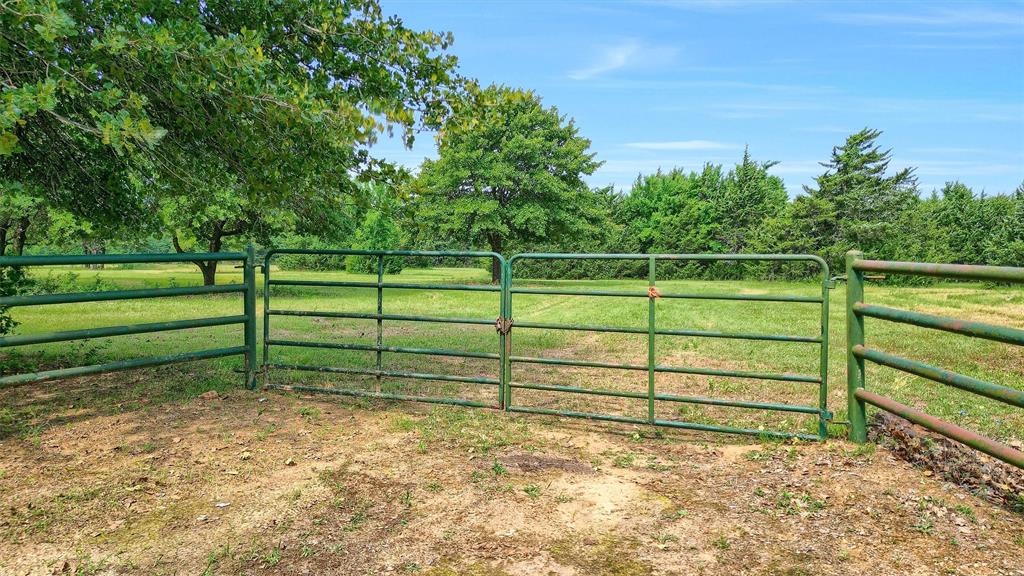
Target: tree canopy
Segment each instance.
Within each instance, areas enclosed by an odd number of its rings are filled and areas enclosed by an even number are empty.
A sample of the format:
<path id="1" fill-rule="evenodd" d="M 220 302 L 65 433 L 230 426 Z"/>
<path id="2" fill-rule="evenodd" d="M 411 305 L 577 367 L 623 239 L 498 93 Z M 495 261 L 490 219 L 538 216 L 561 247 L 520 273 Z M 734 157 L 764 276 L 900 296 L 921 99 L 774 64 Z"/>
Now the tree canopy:
<path id="1" fill-rule="evenodd" d="M 380 134 L 397 132 L 410 145 L 419 129 L 436 127 L 449 115 L 451 98 L 465 83 L 455 72 L 456 58 L 447 52 L 452 35 L 410 29 L 397 17 L 385 17 L 375 0 L 257 0 L 151 1 L 14 0 L 0 4 L 0 185 L 6 190 L 16 186 L 54 206 L 94 221 L 143 220 L 169 197 L 174 211 L 195 210 L 185 219 L 203 218 L 213 207 L 195 196 L 218 190 L 216 212 L 251 215 L 281 206 L 319 199 L 326 194 L 359 194 L 353 179 L 392 180 L 399 170 L 368 152 Z M 253 217 L 230 217 L 247 232 L 258 224 Z M 194 228 L 216 229 L 223 218 L 216 217 Z M 221 241 L 212 234 L 203 242 L 212 249 Z"/>
<path id="2" fill-rule="evenodd" d="M 545 107 L 534 92 L 492 85 L 462 100 L 440 130 L 438 140 L 438 159 L 425 161 L 420 175 L 421 213 L 441 237 L 472 247 L 485 247 L 494 252 L 502 253 L 511 247 L 529 242 L 552 241 L 583 223 L 576 208 L 588 190 L 583 178 L 600 166 L 590 149 L 590 141 L 580 136 L 576 123 L 552 107 Z M 492 279 L 497 280 L 499 272 L 495 263 Z"/>

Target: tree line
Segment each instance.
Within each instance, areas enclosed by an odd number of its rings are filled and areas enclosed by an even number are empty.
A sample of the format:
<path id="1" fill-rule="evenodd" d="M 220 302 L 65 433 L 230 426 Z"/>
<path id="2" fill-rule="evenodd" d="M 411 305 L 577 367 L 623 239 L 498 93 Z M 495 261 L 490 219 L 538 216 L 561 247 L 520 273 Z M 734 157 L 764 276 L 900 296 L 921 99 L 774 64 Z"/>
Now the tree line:
<path id="1" fill-rule="evenodd" d="M 822 173 L 792 199 L 769 161 L 756 161 L 747 149 L 733 166 L 707 164 L 688 171 L 678 167 L 639 176 L 628 190 L 588 187 L 585 181 L 602 163 L 574 121 L 529 90 L 480 84 L 460 74 L 451 34 L 409 29 L 397 16 L 385 16 L 375 0 L 280 0 L 124 3 L 106 0 L 11 0 L 0 7 L 0 253 L 139 251 L 220 251 L 253 242 L 263 247 L 451 249 L 481 249 L 507 254 L 524 251 L 665 253 L 746 252 L 820 254 L 838 272 L 844 251 L 856 247 L 877 258 L 1024 266 L 1024 186 L 1004 195 L 984 195 L 956 181 L 928 194 L 919 189 L 912 167 L 894 169 L 878 130 L 864 128 L 823 154 Z M 408 146 L 425 130 L 436 134 L 437 155 L 413 173 L 372 154 L 372 146 L 382 135 L 397 134 Z M 692 264 L 671 271 L 671 275 L 729 279 L 750 274 L 796 277 L 808 272 L 787 266 Z M 619 276 L 643 273 L 634 264 L 610 261 L 551 264 L 529 270 L 532 275 Z M 294 257 L 281 260 L 285 266 L 314 268 L 337 265 L 321 257 Z M 346 264 L 351 271 L 374 272 L 372 261 L 353 257 Z M 206 284 L 215 283 L 216 263 L 199 263 Z M 403 261 L 388 259 L 388 272 L 400 271 Z M 22 280 L 0 281 L 11 292 Z"/>

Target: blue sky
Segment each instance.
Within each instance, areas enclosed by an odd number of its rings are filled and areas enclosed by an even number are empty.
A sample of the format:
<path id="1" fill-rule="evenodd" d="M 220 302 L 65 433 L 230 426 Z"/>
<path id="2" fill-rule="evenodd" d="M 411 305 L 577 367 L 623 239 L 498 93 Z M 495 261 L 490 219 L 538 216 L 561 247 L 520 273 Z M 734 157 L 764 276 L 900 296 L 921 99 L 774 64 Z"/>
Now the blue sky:
<path id="1" fill-rule="evenodd" d="M 1024 3 L 807 2 L 723 0 L 687 1 L 444 1 L 380 0 L 385 13 L 400 15 L 410 27 L 453 32 L 462 73 L 481 81 L 537 90 L 545 103 L 574 118 L 604 166 L 588 179 L 590 184 L 628 188 L 638 174 L 677 166 L 697 170 L 707 161 L 732 165 L 748 144 L 755 159 L 781 162 L 771 171 L 783 178 L 792 196 L 823 169 L 818 165 L 845 136 L 865 126 L 883 130 L 882 144 L 893 149 L 893 167 L 916 166 L 921 189 L 926 193 L 954 179 L 991 194 L 1011 191 L 1024 180 Z M 423 134 L 412 151 L 386 139 L 376 146 L 376 154 L 413 168 L 436 151 L 432 136 Z"/>

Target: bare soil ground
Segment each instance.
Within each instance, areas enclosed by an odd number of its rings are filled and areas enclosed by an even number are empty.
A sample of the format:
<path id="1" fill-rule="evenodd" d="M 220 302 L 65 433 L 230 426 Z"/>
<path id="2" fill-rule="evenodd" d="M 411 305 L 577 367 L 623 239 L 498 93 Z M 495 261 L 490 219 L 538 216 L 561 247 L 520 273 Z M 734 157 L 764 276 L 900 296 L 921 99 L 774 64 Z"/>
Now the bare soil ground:
<path id="1" fill-rule="evenodd" d="M 898 459 L 883 448 L 864 448 L 833 440 L 826 443 L 761 443 L 750 439 L 415 404 L 350 402 L 344 399 L 237 391 L 109 413 L 69 405 L 49 414 L 50 425 L 37 436 L 10 435 L 0 440 L 0 574 L 420 574 L 434 576 L 602 575 L 615 576 L 730 574 L 1024 575 L 1024 516 L 990 503 Z M 41 385 L 0 394 L 0 402 L 52 402 L 52 387 Z M 60 388 L 118 386 L 117 377 L 62 382 Z"/>

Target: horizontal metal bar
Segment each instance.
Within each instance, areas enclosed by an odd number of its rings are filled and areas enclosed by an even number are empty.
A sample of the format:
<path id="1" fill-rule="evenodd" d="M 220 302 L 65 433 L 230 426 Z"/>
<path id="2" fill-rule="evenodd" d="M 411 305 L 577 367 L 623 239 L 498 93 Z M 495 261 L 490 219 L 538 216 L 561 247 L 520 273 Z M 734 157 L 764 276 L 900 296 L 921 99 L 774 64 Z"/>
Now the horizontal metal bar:
<path id="1" fill-rule="evenodd" d="M 374 345 L 350 344 L 323 342 L 299 341 L 270 339 L 267 344 L 279 346 L 316 348 L 345 350 L 374 351 L 445 356 L 490 359 L 499 359 L 500 355 L 496 353 L 473 352 L 465 351 L 440 349 L 413 348 L 397 346 L 384 346 L 378 347 Z"/>
<path id="2" fill-rule="evenodd" d="M 862 388 L 857 388 L 854 393 L 857 398 L 867 403 L 897 415 L 911 422 L 919 425 L 1020 468 L 1024 468 L 1024 453 L 1009 446 L 935 417 L 886 397 Z"/>
<path id="3" fill-rule="evenodd" d="M 806 376 L 799 374 L 781 374 L 770 372 L 748 372 L 737 370 L 716 370 L 709 368 L 691 368 L 656 365 L 653 371 L 674 374 L 695 374 L 703 376 L 724 376 L 734 378 L 750 378 L 756 380 L 779 380 L 785 382 L 808 382 L 816 384 L 822 382 L 818 376 Z M 527 364 L 549 364 L 557 366 L 580 366 L 588 368 L 606 368 L 614 370 L 647 370 L 648 368 L 639 364 L 615 364 L 608 362 L 593 362 L 586 360 L 574 360 L 567 358 L 542 358 L 527 356 L 510 356 L 509 361 Z"/>
<path id="4" fill-rule="evenodd" d="M 803 343 L 821 343 L 821 337 L 814 337 L 736 333 L 730 333 L 690 330 L 672 330 L 660 329 L 653 332 L 658 335 L 739 339 L 766 341 L 798 342 Z M 648 334 L 648 329 L 594 325 L 578 325 L 524 322 L 517 321 L 513 326 L 520 328 L 601 332 L 614 333 Z"/>
<path id="5" fill-rule="evenodd" d="M 770 431 L 701 424 L 659 419 L 653 421 L 655 425 L 675 428 L 748 435 L 787 438 L 798 438 L 813 441 L 821 441 L 819 437 L 811 435 L 774 431 Z M 579 418 L 633 424 L 651 424 L 648 420 L 620 416 L 572 411 L 561 411 L 548 409 L 516 406 L 509 406 L 509 411 L 515 412 Z"/>
<path id="6" fill-rule="evenodd" d="M 890 354 L 858 344 L 852 347 L 852 352 L 856 357 L 928 379 L 1019 407 L 1024 408 L 1024 391 L 977 379 L 925 363 L 904 358 Z"/>
<path id="7" fill-rule="evenodd" d="M 521 321 L 517 320 L 512 327 L 517 328 L 542 329 L 584 331 L 615 333 L 649 334 L 647 328 L 635 328 L 594 325 L 578 325 L 556 324 Z"/>
<path id="8" fill-rule="evenodd" d="M 794 342 L 801 343 L 821 343 L 821 337 L 796 336 L 742 333 L 730 333 L 690 330 L 678 330 L 664 329 L 662 330 L 654 330 L 656 334 L 661 335 L 714 338 L 731 339 L 738 339 L 762 341 Z"/>
<path id="9" fill-rule="evenodd" d="M 815 407 L 774 403 L 767 403 L 702 397 L 665 394 L 655 394 L 654 399 L 660 401 L 756 409 L 813 414 L 819 414 L 820 410 Z M 572 386 L 514 382 L 509 385 L 513 388 L 558 392 L 641 399 L 648 399 L 648 392 L 635 392 L 587 388 Z"/>
<path id="10" fill-rule="evenodd" d="M 293 364 L 267 364 L 269 368 L 328 373 L 356 374 L 430 380 L 495 385 L 500 383 L 497 378 L 481 377 L 473 377 L 449 375 L 381 370 L 370 368 L 334 367 Z"/>
<path id="11" fill-rule="evenodd" d="M 537 357 L 517 356 L 510 356 L 509 361 L 514 362 L 537 364 L 601 368 L 643 371 L 649 370 L 646 365 L 626 364 L 621 364 L 570 359 Z"/>
<path id="12" fill-rule="evenodd" d="M 798 413 L 817 415 L 822 413 L 818 407 L 785 404 L 711 398 L 695 396 L 684 396 L 678 395 L 656 394 L 654 399 L 662 401 L 729 407 L 731 407 Z"/>
<path id="13" fill-rule="evenodd" d="M 243 292 L 247 289 L 244 284 L 226 284 L 222 285 L 148 289 L 123 290 L 33 295 L 24 295 L 0 297 L 0 306 L 8 307 L 59 304 L 105 301 L 140 299 L 225 293 Z"/>
<path id="14" fill-rule="evenodd" d="M 157 263 L 170 263 L 181 262 L 188 263 L 210 261 L 234 261 L 243 260 L 247 257 L 245 253 L 223 252 L 215 253 L 168 253 L 144 254 L 69 255 L 13 256 L 0 256 L 0 266 L 51 266 L 74 265 L 114 264 Z"/>
<path id="15" fill-rule="evenodd" d="M 724 370 L 700 368 L 680 367 L 672 367 L 659 365 L 654 368 L 656 372 L 700 375 L 744 378 L 766 380 L 793 382 L 814 383 L 821 384 L 821 378 L 817 376 L 777 373 Z"/>
<path id="16" fill-rule="evenodd" d="M 500 254 L 493 252 L 469 251 L 428 251 L 406 250 L 368 250 L 346 249 L 325 250 L 307 249 L 274 249 L 267 252 L 265 257 L 268 261 L 271 256 L 281 254 L 304 255 L 328 255 L 345 256 L 350 255 L 373 256 L 397 256 L 450 257 L 471 257 L 504 259 Z"/>
<path id="17" fill-rule="evenodd" d="M 529 383 L 522 383 L 510 382 L 509 387 L 516 389 L 522 389 L 583 394 L 590 395 L 626 398 L 647 399 L 648 397 L 647 393 L 634 392 L 595 388 L 588 388 L 573 386 Z"/>
<path id="18" fill-rule="evenodd" d="M 404 401 L 412 401 L 461 406 L 483 408 L 497 408 L 497 406 L 480 402 L 459 399 L 436 397 L 428 397 L 374 392 L 357 390 L 298 385 L 267 384 L 264 388 L 286 391 L 320 393 L 349 396 Z"/>
<path id="19" fill-rule="evenodd" d="M 661 254 L 647 254 L 601 253 L 594 254 L 580 253 L 523 253 L 515 255 L 509 259 L 510 263 L 516 260 L 530 259 L 537 260 L 640 260 L 646 261 L 651 259 L 673 261 L 804 261 L 817 263 L 826 267 L 827 265 L 822 258 L 809 254 Z"/>
<path id="20" fill-rule="evenodd" d="M 490 319 L 458 318 L 432 317 L 424 316 L 366 313 L 328 312 L 290 310 L 269 310 L 266 315 L 287 316 L 316 317 L 383 320 L 441 323 L 470 324 L 477 325 L 494 325 L 496 320 Z"/>
<path id="21" fill-rule="evenodd" d="M 320 287 L 343 287 L 366 288 L 403 289 L 441 290 L 464 291 L 500 292 L 502 287 L 494 285 L 448 284 L 395 283 L 386 282 L 379 284 L 375 282 L 341 281 L 291 280 L 269 280 L 268 285 L 287 286 Z"/>
<path id="22" fill-rule="evenodd" d="M 246 315 L 236 315 L 175 321 L 83 329 L 77 330 L 46 333 L 28 334 L 0 337 L 0 348 L 5 347 L 28 345 L 117 336 L 209 327 L 244 323 L 248 319 Z"/>
<path id="23" fill-rule="evenodd" d="M 797 382 L 820 383 L 820 378 L 815 376 L 761 372 L 737 371 L 655 365 L 654 372 L 745 378 L 768 380 Z M 609 363 L 568 359 L 518 356 L 511 356 L 510 361 L 515 362 L 551 365 L 573 366 L 642 371 L 648 370 L 647 365 Z"/>
<path id="24" fill-rule="evenodd" d="M 1024 330 L 1015 328 L 934 315 L 856 302 L 853 307 L 853 312 L 859 315 L 907 324 L 1012 344 L 1024 345 Z"/>
<path id="25" fill-rule="evenodd" d="M 855 270 L 871 272 L 902 274 L 963 279 L 1014 282 L 1024 282 L 1024 268 L 1016 267 L 952 264 L 921 263 L 917 262 L 871 260 L 854 260 L 852 266 Z"/>
<path id="26" fill-rule="evenodd" d="M 816 297 L 781 295 L 774 296 L 770 295 L 756 295 L 705 293 L 669 293 L 661 292 L 657 297 L 665 299 L 690 299 L 744 301 L 791 302 L 822 303 L 822 298 Z M 593 291 L 556 289 L 528 288 L 511 288 L 510 293 L 545 295 L 596 296 L 650 298 L 649 291 L 617 291 L 597 290 Z"/>
<path id="27" fill-rule="evenodd" d="M 243 354 L 248 350 L 243 346 L 231 347 L 161 356 L 118 361 L 95 365 L 86 366 L 7 376 L 0 378 L 0 386 L 33 382 L 38 382 L 140 368 L 179 363 L 197 360 L 210 359 Z"/>

